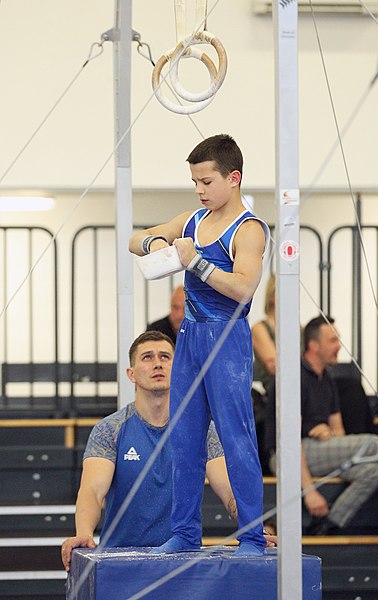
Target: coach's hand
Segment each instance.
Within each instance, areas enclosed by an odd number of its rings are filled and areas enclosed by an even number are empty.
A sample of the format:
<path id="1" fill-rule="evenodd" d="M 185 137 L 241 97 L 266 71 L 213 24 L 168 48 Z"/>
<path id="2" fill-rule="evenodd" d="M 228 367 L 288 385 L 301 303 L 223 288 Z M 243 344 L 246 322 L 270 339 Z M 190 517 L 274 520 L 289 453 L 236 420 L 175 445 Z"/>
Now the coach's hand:
<path id="1" fill-rule="evenodd" d="M 66 571 L 69 572 L 71 560 L 72 550 L 79 547 L 83 548 L 95 548 L 96 544 L 92 536 L 83 537 L 75 536 L 67 539 L 63 542 L 61 550 L 61 555 L 62 561 Z"/>

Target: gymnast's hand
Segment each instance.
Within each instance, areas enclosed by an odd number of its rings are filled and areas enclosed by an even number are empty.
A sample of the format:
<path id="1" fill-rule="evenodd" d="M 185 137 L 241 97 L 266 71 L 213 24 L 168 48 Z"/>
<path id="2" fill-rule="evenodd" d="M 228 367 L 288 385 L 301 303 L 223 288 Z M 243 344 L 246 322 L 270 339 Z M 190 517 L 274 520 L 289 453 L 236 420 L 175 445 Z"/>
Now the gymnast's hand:
<path id="1" fill-rule="evenodd" d="M 62 561 L 66 571 L 69 572 L 71 560 L 72 550 L 79 547 L 83 548 L 95 548 L 96 544 L 92 536 L 85 536 L 87 537 L 79 536 L 75 536 L 67 539 L 63 542 L 61 550 L 61 555 Z"/>
<path id="2" fill-rule="evenodd" d="M 176 238 L 172 244 L 177 248 L 180 260 L 183 266 L 187 267 L 191 260 L 195 257 L 197 253 L 192 239 L 188 237 L 184 238 Z"/>

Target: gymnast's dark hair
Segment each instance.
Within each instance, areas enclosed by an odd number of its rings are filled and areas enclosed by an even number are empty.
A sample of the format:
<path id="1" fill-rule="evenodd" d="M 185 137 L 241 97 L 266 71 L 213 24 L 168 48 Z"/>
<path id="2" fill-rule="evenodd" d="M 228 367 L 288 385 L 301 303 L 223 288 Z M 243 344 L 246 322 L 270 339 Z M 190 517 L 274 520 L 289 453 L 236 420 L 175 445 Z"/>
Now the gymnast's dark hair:
<path id="1" fill-rule="evenodd" d="M 319 317 L 314 318 L 308 322 L 304 329 L 303 337 L 304 341 L 304 350 L 308 350 L 309 340 L 318 340 L 320 333 L 320 327 L 323 325 L 334 324 L 334 319 L 329 316 L 325 317 L 322 315 L 317 316 Z"/>
<path id="2" fill-rule="evenodd" d="M 187 161 L 191 164 L 195 164 L 207 161 L 215 161 L 217 169 L 223 177 L 236 170 L 242 175 L 243 169 L 243 157 L 240 149 L 232 137 L 226 134 L 220 134 L 208 138 L 199 143 L 188 156 Z"/>
<path id="3" fill-rule="evenodd" d="M 142 344 L 146 342 L 153 341 L 166 341 L 172 346 L 173 352 L 175 348 L 173 341 L 166 335 L 159 331 L 151 330 L 143 333 L 137 337 L 131 345 L 129 351 L 129 358 L 130 366 L 133 366 L 136 352 L 138 347 Z"/>

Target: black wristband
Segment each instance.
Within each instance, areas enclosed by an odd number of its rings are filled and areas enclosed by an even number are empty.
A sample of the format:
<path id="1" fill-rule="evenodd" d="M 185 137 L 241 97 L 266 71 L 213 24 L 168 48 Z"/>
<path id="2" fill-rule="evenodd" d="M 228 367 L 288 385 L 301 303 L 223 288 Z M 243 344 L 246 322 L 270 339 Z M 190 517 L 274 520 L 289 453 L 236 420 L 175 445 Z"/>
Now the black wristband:
<path id="1" fill-rule="evenodd" d="M 149 254 L 150 252 L 150 246 L 153 241 L 158 239 L 162 239 L 164 241 L 168 244 L 168 240 L 165 237 L 161 236 L 155 236 L 151 235 L 146 237 L 142 240 L 141 247 L 143 253 L 145 254 Z"/>

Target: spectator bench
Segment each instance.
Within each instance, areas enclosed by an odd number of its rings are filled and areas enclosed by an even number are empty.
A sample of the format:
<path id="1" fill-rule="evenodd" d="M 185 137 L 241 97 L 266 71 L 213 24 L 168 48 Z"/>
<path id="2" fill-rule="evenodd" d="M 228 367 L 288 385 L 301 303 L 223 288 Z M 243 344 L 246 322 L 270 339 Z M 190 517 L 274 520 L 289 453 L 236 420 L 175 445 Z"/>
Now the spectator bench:
<path id="1" fill-rule="evenodd" d="M 0 413 L 5 418 L 19 418 L 17 417 L 40 418 L 90 417 L 105 416 L 117 410 L 117 364 L 112 362 L 62 362 L 40 363 L 35 362 L 25 363 L 12 363 L 4 362 L 1 366 L 1 384 Z M 113 395 L 105 394 L 110 388 Z M 20 389 L 24 394 L 20 396 Z"/>

